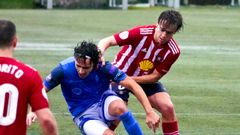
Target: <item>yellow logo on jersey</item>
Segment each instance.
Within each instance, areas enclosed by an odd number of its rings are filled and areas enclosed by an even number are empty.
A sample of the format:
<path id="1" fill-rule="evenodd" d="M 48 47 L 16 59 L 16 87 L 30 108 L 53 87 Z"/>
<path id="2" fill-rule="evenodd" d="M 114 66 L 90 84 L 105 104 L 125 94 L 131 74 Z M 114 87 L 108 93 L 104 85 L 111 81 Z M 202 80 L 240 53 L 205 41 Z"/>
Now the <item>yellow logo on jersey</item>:
<path id="1" fill-rule="evenodd" d="M 153 68 L 153 62 L 149 60 L 144 60 L 139 63 L 140 67 L 141 70 L 146 71 L 147 71 Z"/>

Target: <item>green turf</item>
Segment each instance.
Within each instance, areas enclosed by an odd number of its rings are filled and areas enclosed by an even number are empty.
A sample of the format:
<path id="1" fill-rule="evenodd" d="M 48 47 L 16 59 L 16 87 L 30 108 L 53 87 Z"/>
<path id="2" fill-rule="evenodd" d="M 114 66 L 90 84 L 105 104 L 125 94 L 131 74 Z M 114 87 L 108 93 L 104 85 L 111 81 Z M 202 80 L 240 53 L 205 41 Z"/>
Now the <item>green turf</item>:
<path id="1" fill-rule="evenodd" d="M 222 7 L 184 7 L 179 10 L 183 15 L 185 26 L 184 30 L 174 36 L 182 48 L 182 54 L 169 73 L 161 80 L 168 89 L 174 103 L 179 121 L 180 133 L 184 135 L 235 135 L 240 134 L 240 107 L 239 103 L 240 91 L 240 40 L 239 36 L 240 26 L 240 8 Z M 0 18 L 7 18 L 12 20 L 16 23 L 19 38 L 21 43 L 15 53 L 15 56 L 38 69 L 44 78 L 57 63 L 67 57 L 72 55 L 72 49 L 78 41 L 84 40 L 91 40 L 97 43 L 101 38 L 132 27 L 136 25 L 155 23 L 159 13 L 168 8 L 158 7 L 149 9 L 138 9 L 126 11 L 116 10 L 12 10 L 0 10 Z M 72 121 L 67 109 L 66 104 L 61 94 L 59 86 L 48 94 L 52 110 L 56 117 L 61 135 L 69 134 L 73 135 L 81 134 Z M 134 113 L 141 113 L 135 115 L 139 121 L 146 135 L 152 134 L 145 124 L 144 111 L 136 99 L 132 96 L 129 107 Z M 106 60 L 112 60 L 119 47 L 109 49 L 106 55 Z M 35 123 L 28 131 L 28 135 L 39 135 L 39 129 Z M 117 130 L 118 135 L 125 135 L 126 133 L 121 125 Z M 32 50 L 22 50 L 29 47 L 22 47 L 20 46 L 31 45 Z M 162 134 L 160 128 L 156 134 Z M 38 51 L 33 49 L 39 47 Z M 50 50 L 45 48 L 52 48 Z M 60 50 L 62 48 L 67 50 Z"/>

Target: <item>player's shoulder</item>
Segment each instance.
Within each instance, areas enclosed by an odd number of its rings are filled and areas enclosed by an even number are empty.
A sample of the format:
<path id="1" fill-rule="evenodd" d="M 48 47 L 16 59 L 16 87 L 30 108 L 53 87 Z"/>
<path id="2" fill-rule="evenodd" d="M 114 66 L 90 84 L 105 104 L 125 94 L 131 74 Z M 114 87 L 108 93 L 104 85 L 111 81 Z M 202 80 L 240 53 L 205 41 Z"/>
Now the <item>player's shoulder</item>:
<path id="1" fill-rule="evenodd" d="M 101 62 L 98 64 L 100 68 L 100 69 L 104 70 L 108 70 L 112 68 L 110 67 L 114 66 L 110 63 L 112 62 L 106 61 L 105 62 L 105 66 L 104 64 L 103 67 Z"/>
<path id="2" fill-rule="evenodd" d="M 118 68 L 111 63 L 112 62 L 106 61 L 104 66 L 101 66 L 101 64 L 99 64 L 100 66 L 100 70 L 102 70 L 104 72 L 108 73 L 112 73 L 118 71 Z"/>
<path id="3" fill-rule="evenodd" d="M 140 26 L 136 26 L 135 29 L 139 29 L 140 36 L 141 35 L 149 35 L 154 34 L 154 33 L 156 26 L 157 25 L 142 25 Z"/>
<path id="4" fill-rule="evenodd" d="M 24 76 L 24 78 L 32 78 L 38 76 L 39 76 L 39 72 L 36 70 L 38 69 L 36 69 L 30 65 L 23 62 L 19 60 L 14 60 L 16 61 L 11 63 L 12 65 L 12 69 L 15 69 L 15 73 L 16 75 L 18 74 L 20 76 Z"/>
<path id="5" fill-rule="evenodd" d="M 173 55 L 177 56 L 181 55 L 179 54 L 181 53 L 180 48 L 176 41 L 172 38 L 168 43 L 169 44 L 167 44 L 170 51 Z"/>
<path id="6" fill-rule="evenodd" d="M 37 72 L 37 69 L 36 69 L 32 66 L 19 60 L 15 60 L 15 65 L 19 67 L 17 68 L 24 70 L 28 72 L 33 71 L 33 72 Z"/>

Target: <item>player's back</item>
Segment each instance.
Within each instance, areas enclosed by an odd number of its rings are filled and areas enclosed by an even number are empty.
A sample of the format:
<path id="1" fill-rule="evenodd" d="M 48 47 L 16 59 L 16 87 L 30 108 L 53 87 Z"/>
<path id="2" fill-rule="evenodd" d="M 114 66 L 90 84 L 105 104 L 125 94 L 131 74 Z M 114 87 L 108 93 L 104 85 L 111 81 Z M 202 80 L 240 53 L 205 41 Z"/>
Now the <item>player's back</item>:
<path id="1" fill-rule="evenodd" d="M 37 97 L 36 93 L 34 97 L 33 90 L 42 89 L 41 79 L 37 71 L 30 67 L 12 58 L 0 57 L 0 135 L 26 135 L 26 116 L 28 104 L 33 105 L 33 110 L 40 109 L 36 107 L 36 101 L 31 100 Z M 44 100 L 44 103 L 39 104 L 46 104 Z M 43 107 L 47 105 L 42 105 Z"/>

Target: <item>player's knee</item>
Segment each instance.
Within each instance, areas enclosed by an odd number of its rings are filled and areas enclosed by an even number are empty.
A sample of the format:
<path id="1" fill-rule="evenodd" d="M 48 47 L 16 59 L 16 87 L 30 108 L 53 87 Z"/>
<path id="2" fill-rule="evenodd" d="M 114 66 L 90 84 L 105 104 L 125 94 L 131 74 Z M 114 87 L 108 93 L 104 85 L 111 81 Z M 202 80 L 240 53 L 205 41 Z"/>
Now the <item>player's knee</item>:
<path id="1" fill-rule="evenodd" d="M 171 104 L 167 104 L 164 106 L 162 108 L 161 112 L 163 121 L 164 121 L 167 122 L 165 121 L 173 122 L 171 121 L 176 121 L 177 119 L 174 108 L 174 106 L 171 102 Z"/>
<path id="2" fill-rule="evenodd" d="M 127 107 L 123 101 L 121 100 L 116 100 L 112 102 L 109 107 L 109 113 L 114 116 L 118 116 L 121 115 L 127 111 Z"/>
<path id="3" fill-rule="evenodd" d="M 169 102 L 171 103 L 164 104 L 161 108 L 161 112 L 164 114 L 174 115 L 174 111 L 175 113 L 174 108 L 174 107 L 173 103 Z"/>

